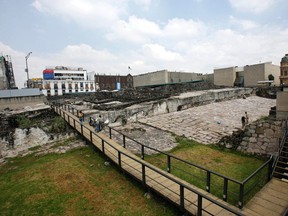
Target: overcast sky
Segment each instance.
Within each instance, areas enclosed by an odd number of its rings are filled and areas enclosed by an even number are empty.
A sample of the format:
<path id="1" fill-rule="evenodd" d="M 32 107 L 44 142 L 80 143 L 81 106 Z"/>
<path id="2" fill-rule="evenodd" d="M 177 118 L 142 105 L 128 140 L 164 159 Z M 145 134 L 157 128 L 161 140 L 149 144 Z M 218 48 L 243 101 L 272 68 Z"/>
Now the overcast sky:
<path id="1" fill-rule="evenodd" d="M 135 75 L 165 69 L 172 71 L 182 71 L 202 73 L 213 73 L 214 68 L 233 66 L 241 66 L 270 61 L 279 66 L 281 59 L 288 51 L 288 0 L 282 0 L 121 0 L 0 0 L 0 55 L 11 55 L 17 85 L 21 88 L 26 80 L 25 65 L 25 57 L 29 52 L 33 52 L 28 60 L 30 78 L 35 77 L 42 77 L 42 72 L 46 66 L 65 66 L 82 67 L 89 72 L 125 75 L 129 73 Z M 132 70 L 128 70 L 129 65 Z"/>

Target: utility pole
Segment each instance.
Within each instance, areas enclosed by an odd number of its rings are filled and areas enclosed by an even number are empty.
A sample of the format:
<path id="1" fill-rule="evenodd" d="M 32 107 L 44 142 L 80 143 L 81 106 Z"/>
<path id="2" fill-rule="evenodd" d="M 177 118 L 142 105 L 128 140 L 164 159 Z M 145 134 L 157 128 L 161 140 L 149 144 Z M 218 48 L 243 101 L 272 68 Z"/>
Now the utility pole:
<path id="1" fill-rule="evenodd" d="M 25 57 L 26 64 L 26 68 L 25 71 L 27 74 L 27 88 L 31 87 L 29 85 L 29 77 L 28 62 L 27 61 L 30 56 L 32 53 L 33 52 L 29 52 Z"/>

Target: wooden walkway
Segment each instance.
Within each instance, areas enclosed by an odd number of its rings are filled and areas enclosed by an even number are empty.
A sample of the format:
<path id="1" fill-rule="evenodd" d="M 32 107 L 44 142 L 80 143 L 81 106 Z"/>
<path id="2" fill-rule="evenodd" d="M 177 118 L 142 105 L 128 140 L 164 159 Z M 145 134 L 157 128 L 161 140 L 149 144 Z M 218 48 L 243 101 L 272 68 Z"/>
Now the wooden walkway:
<path id="1" fill-rule="evenodd" d="M 266 189 L 272 193 L 270 194 L 266 193 L 262 194 L 262 190 L 241 210 L 233 206 L 213 195 L 190 184 L 148 163 L 135 155 L 108 137 L 101 133 L 94 134 L 94 129 L 86 123 L 82 127 L 77 118 L 72 114 L 59 108 L 55 107 L 55 111 L 60 115 L 73 127 L 79 132 L 88 140 L 108 157 L 124 171 L 143 183 L 147 187 L 155 191 L 167 199 L 173 202 L 180 207 L 183 212 L 188 212 L 193 215 L 250 215 L 254 216 L 273 215 L 280 216 L 288 205 L 288 184 L 286 183 L 285 187 L 275 179 L 266 185 L 270 188 Z M 282 194 L 278 187 L 282 187 L 286 188 Z M 269 198 L 273 193 L 273 203 Z M 282 196 L 286 194 L 286 198 Z M 277 207 L 277 211 L 273 209 Z M 262 208 L 267 210 L 262 210 Z"/>

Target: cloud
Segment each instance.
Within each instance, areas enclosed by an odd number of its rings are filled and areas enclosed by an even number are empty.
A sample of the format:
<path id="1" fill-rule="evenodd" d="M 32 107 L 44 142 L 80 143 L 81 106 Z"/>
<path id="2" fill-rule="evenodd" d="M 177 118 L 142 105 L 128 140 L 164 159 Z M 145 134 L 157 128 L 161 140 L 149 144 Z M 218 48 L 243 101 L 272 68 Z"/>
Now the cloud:
<path id="1" fill-rule="evenodd" d="M 205 24 L 198 20 L 196 21 L 190 19 L 188 20 L 178 18 L 174 18 L 174 19 L 169 20 L 167 24 L 164 28 L 163 31 L 163 35 L 168 36 L 166 37 L 181 38 L 186 38 L 205 33 L 206 29 L 206 28 Z"/>
<path id="2" fill-rule="evenodd" d="M 49 14 L 55 16 L 60 17 L 64 20 L 69 21 L 73 21 L 77 23 L 82 26 L 90 28 L 105 27 L 108 25 L 110 25 L 118 20 L 121 14 L 125 13 L 125 0 L 107 0 L 103 1 L 97 0 L 51 0 L 35 0 L 31 5 L 40 12 Z"/>
<path id="3" fill-rule="evenodd" d="M 148 9 L 149 8 L 152 1 L 153 0 L 134 0 L 136 4 L 137 4 L 144 7 L 146 9 Z"/>
<path id="4" fill-rule="evenodd" d="M 114 40 L 118 39 L 125 40 L 130 42 L 134 42 L 139 43 L 149 41 L 152 36 L 152 38 L 154 37 L 161 34 L 161 32 L 160 28 L 156 23 L 149 21 L 145 19 L 142 19 L 135 16 L 130 16 L 128 22 L 123 21 L 123 20 L 119 21 L 115 27 L 112 27 L 112 32 L 107 34 L 106 37 L 109 40 Z"/>
<path id="5" fill-rule="evenodd" d="M 234 25 L 239 26 L 243 29 L 246 30 L 250 30 L 255 28 L 259 26 L 256 22 L 249 20 L 242 19 L 238 19 L 232 16 L 230 16 L 230 23 Z"/>
<path id="6" fill-rule="evenodd" d="M 229 0 L 231 6 L 237 10 L 247 12 L 247 11 L 253 13 L 259 13 L 263 12 L 267 10 L 273 5 L 275 4 L 277 0 Z"/>
<path id="7" fill-rule="evenodd" d="M 158 44 L 146 44 L 142 47 L 144 55 L 148 57 L 148 55 L 151 59 L 155 60 L 166 61 L 177 61 L 182 60 L 181 54 L 167 50 L 166 49 L 166 48 Z"/>

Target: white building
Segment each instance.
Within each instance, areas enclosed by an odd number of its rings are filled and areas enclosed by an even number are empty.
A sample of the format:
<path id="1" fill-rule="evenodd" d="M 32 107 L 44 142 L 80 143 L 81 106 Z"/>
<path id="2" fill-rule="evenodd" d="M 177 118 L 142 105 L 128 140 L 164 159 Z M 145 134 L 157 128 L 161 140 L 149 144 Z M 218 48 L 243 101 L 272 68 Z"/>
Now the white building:
<path id="1" fill-rule="evenodd" d="M 57 66 L 55 67 L 47 67 L 43 72 L 43 87 L 42 91 L 44 95 L 49 96 L 60 95 L 72 93 L 91 92 L 96 92 L 96 86 L 94 80 L 88 80 L 87 70 L 83 70 L 83 68 L 75 68 L 69 67 Z"/>

